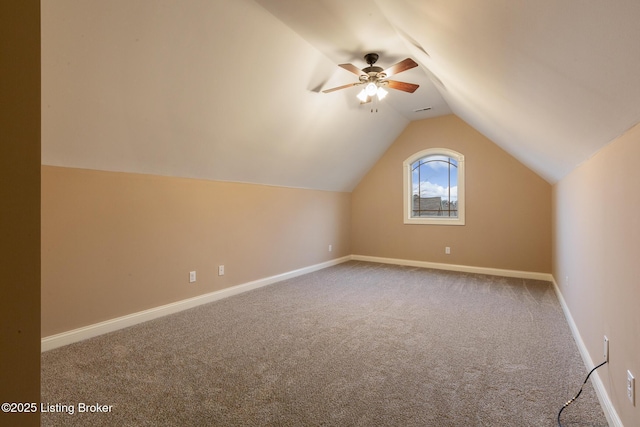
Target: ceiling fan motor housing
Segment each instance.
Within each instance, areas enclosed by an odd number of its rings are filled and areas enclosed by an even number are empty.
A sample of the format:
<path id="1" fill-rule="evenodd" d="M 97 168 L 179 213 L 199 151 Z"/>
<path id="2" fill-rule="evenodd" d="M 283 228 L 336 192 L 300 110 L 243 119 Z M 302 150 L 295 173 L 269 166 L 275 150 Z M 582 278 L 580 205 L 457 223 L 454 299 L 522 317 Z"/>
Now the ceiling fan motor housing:
<path id="1" fill-rule="evenodd" d="M 383 69 L 382 67 L 374 66 L 370 66 L 363 69 L 361 70 L 371 76 L 373 76 L 377 75 L 383 71 Z"/>
<path id="2" fill-rule="evenodd" d="M 384 78 L 379 74 L 383 71 L 383 67 L 376 66 L 372 65 L 378 61 L 379 55 L 376 53 L 369 53 L 364 56 L 365 61 L 369 64 L 369 67 L 363 68 L 362 71 L 370 77 L 363 80 L 369 80 L 369 78 Z"/>

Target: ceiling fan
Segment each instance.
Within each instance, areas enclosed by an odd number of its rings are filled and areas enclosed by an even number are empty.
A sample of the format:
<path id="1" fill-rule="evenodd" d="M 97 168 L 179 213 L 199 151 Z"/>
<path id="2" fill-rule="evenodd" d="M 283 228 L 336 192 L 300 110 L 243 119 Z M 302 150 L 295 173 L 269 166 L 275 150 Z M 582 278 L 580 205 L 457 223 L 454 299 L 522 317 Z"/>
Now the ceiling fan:
<path id="1" fill-rule="evenodd" d="M 373 65 L 377 62 L 379 55 L 375 53 L 369 53 L 364 56 L 365 61 L 370 65 L 361 70 L 351 64 L 339 64 L 340 67 L 359 76 L 358 82 L 321 91 L 327 93 L 355 86 L 365 85 L 363 89 L 357 96 L 363 104 L 371 101 L 373 96 L 377 95 L 379 100 L 383 99 L 388 93 L 384 88 L 385 86 L 394 89 L 410 93 L 414 92 L 420 85 L 387 79 L 388 77 L 413 68 L 418 65 L 413 59 L 407 58 L 386 69 Z"/>

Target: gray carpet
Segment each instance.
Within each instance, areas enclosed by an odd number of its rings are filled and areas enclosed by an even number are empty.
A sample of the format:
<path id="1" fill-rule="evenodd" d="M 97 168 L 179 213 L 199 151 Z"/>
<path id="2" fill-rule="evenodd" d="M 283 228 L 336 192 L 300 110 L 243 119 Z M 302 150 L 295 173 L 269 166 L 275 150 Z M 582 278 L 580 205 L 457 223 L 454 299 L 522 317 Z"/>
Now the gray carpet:
<path id="1" fill-rule="evenodd" d="M 42 354 L 42 402 L 73 405 L 75 413 L 42 413 L 43 426 L 421 426 L 555 426 L 558 409 L 577 392 L 587 373 L 551 284 L 546 282 L 359 262 L 349 262 Z M 577 401 L 563 412 L 563 426 L 607 426 L 605 418 L 590 381 Z M 109 413 L 78 413 L 79 403 L 112 405 Z"/>

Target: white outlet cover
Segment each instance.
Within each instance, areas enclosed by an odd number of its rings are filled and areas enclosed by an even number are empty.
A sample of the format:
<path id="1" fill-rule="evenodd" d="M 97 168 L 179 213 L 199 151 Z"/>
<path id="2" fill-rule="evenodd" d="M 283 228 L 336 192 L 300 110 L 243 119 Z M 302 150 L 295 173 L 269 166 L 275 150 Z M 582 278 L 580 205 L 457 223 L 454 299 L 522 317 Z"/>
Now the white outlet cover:
<path id="1" fill-rule="evenodd" d="M 631 372 L 628 369 L 627 374 L 627 395 L 629 399 L 633 406 L 635 406 L 635 379 Z"/>
<path id="2" fill-rule="evenodd" d="M 196 271 L 191 271 L 189 274 L 189 282 L 192 283 L 196 281 Z"/>
<path id="3" fill-rule="evenodd" d="M 605 334 L 604 338 L 603 347 L 603 356 L 608 363 L 609 357 L 609 340 L 607 336 Z"/>

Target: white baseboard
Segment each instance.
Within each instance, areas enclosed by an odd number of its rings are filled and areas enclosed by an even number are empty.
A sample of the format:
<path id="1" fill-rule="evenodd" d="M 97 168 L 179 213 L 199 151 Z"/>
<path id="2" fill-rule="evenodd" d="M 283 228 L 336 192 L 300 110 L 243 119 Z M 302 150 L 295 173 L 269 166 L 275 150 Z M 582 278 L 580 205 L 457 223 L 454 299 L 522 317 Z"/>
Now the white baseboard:
<path id="1" fill-rule="evenodd" d="M 225 298 L 291 278 L 306 274 L 351 260 L 351 256 L 347 256 L 322 263 L 238 285 L 206 294 L 131 314 L 73 330 L 46 337 L 41 339 L 41 352 L 46 351 L 131 326 L 154 319 Z"/>
<path id="2" fill-rule="evenodd" d="M 358 255 L 352 255 L 350 259 L 362 261 L 408 266 L 446 270 L 455 271 L 510 277 L 550 281 L 554 278 L 548 273 L 532 272 L 470 266 L 422 261 L 387 258 Z"/>
<path id="3" fill-rule="evenodd" d="M 552 280 L 551 275 L 547 274 L 456 265 L 366 256 L 356 255 L 351 255 L 322 263 L 231 287 L 221 290 L 142 311 L 46 337 L 41 339 L 41 351 L 46 351 L 131 326 L 211 302 L 215 301 L 278 282 L 352 260 L 411 266 L 496 275 L 502 276 L 528 278 L 544 280 Z"/>
<path id="4" fill-rule="evenodd" d="M 577 327 L 556 281 L 552 277 L 553 286 L 570 328 L 575 341 L 579 349 L 584 364 L 589 371 L 595 366 Z M 624 427 L 611 401 L 597 370 L 590 377 L 598 398 L 603 409 L 606 418 L 610 426 L 617 427 Z"/>
<path id="5" fill-rule="evenodd" d="M 420 261 L 387 258 L 358 255 L 352 255 L 350 259 L 361 261 L 417 267 L 438 269 L 491 275 L 548 281 L 552 282 L 556 294 L 561 305 L 575 341 L 578 347 L 585 366 L 590 370 L 595 366 L 582 339 L 580 334 L 567 305 L 552 274 L 479 267 Z M 596 370 L 590 378 L 605 415 L 610 426 L 617 427 L 624 427 L 612 403 L 601 379 Z"/>
<path id="6" fill-rule="evenodd" d="M 192 298 L 135 313 L 84 327 L 43 338 L 41 342 L 41 351 L 46 351 L 141 323 L 211 302 L 226 298 L 235 295 L 342 263 L 351 260 L 427 268 L 530 279 L 543 280 L 552 282 L 567 321 L 586 367 L 590 370 L 594 365 L 566 303 L 553 276 L 548 273 L 531 272 L 450 264 L 388 258 L 359 255 L 351 255 L 296 270 L 246 283 Z M 591 377 L 593 385 L 610 427 L 624 427 L 607 393 L 603 383 L 596 370 Z"/>

